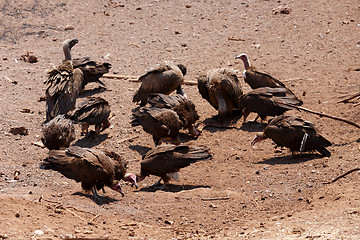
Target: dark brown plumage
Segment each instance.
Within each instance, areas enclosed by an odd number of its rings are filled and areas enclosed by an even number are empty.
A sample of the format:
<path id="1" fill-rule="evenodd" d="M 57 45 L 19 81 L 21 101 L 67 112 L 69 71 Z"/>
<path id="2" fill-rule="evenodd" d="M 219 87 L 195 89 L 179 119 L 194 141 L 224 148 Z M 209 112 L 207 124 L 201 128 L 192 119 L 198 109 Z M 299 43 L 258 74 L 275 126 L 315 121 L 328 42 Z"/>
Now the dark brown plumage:
<path id="1" fill-rule="evenodd" d="M 182 124 L 177 113 L 170 109 L 162 108 L 148 107 L 142 107 L 133 109 L 133 121 L 131 122 L 132 126 L 142 125 L 144 131 L 152 135 L 155 145 L 158 145 L 162 143 L 162 139 L 172 142 L 174 144 L 180 144 L 180 141 L 178 137 L 179 130 L 182 128 Z"/>
<path id="2" fill-rule="evenodd" d="M 258 142 L 267 138 L 271 138 L 278 146 L 284 146 L 290 149 L 293 153 L 296 152 L 318 151 L 324 156 L 328 157 L 332 154 L 325 148 L 332 145 L 329 141 L 319 134 L 317 130 L 313 124 L 300 118 L 293 116 L 286 116 L 282 115 L 274 118 L 265 128 L 263 132 L 257 134 L 256 138 L 252 141 L 252 145 Z"/>
<path id="3" fill-rule="evenodd" d="M 302 101 L 296 97 L 294 93 L 289 89 L 279 80 L 275 78 L 274 78 L 268 74 L 257 71 L 250 63 L 249 59 L 247 55 L 247 54 L 244 53 L 237 56 L 236 55 L 236 59 L 240 59 L 243 61 L 245 69 L 243 73 L 243 77 L 245 82 L 253 89 L 255 89 L 265 87 L 273 87 L 271 88 L 279 87 L 286 88 L 289 92 L 289 93 L 293 94 L 298 101 L 302 104 Z"/>
<path id="4" fill-rule="evenodd" d="M 199 118 L 199 116 L 195 108 L 194 103 L 185 96 L 178 94 L 173 95 L 157 94 L 153 94 L 149 97 L 148 104 L 150 107 L 165 108 L 175 111 L 178 115 L 184 129 L 188 129 L 190 134 L 194 137 L 197 137 L 199 134 L 194 125 Z"/>
<path id="5" fill-rule="evenodd" d="M 188 166 L 192 163 L 199 161 L 212 159 L 212 156 L 209 152 L 210 149 L 206 147 L 196 146 L 187 145 L 183 144 L 177 146 L 175 145 L 165 144 L 167 145 L 161 145 L 154 148 L 145 154 L 141 163 L 141 172 L 136 181 L 142 181 L 146 176 L 153 175 L 160 177 L 160 180 L 152 186 L 159 185 L 161 180 L 163 180 L 165 185 L 172 179 L 179 181 L 179 173 L 180 169 Z"/>
<path id="6" fill-rule="evenodd" d="M 64 115 L 58 115 L 50 121 L 44 125 L 43 129 L 42 130 L 42 135 L 41 139 L 43 143 L 47 148 L 51 150 L 55 149 L 59 149 L 63 147 L 69 147 L 70 143 L 74 140 L 75 140 L 75 132 L 74 127 L 71 120 L 67 119 L 66 119 Z"/>
<path id="7" fill-rule="evenodd" d="M 98 197 L 97 190 L 101 189 L 105 186 L 107 186 L 123 195 L 119 181 L 122 179 L 127 181 L 129 174 L 126 173 L 126 163 L 116 153 L 110 152 L 104 152 L 97 150 L 75 146 L 72 146 L 65 150 L 51 150 L 49 153 L 49 157 L 44 160 L 43 165 L 45 168 L 49 168 L 60 172 L 66 177 L 81 183 L 82 188 L 86 191 L 92 191 L 94 197 Z"/>
<path id="8" fill-rule="evenodd" d="M 133 97 L 133 103 L 141 102 L 139 106 L 145 106 L 148 98 L 152 93 L 162 93 L 167 95 L 176 90 L 178 94 L 185 95 L 181 87 L 184 81 L 184 76 L 186 73 L 186 67 L 181 64 L 176 65 L 175 63 L 168 61 L 164 61 L 156 66 L 138 79 L 141 81 L 141 85 Z"/>
<path id="9" fill-rule="evenodd" d="M 296 97 L 288 91 L 288 89 L 277 87 L 279 88 L 262 87 L 264 88 L 258 88 L 240 97 L 240 102 L 243 109 L 244 121 L 245 121 L 250 112 L 256 112 L 260 117 L 263 122 L 267 116 L 275 116 L 280 115 L 289 110 L 294 109 L 292 108 L 281 104 L 281 102 L 295 105 L 299 105 L 300 103 Z"/>
<path id="10" fill-rule="evenodd" d="M 238 99 L 243 94 L 240 83 L 238 79 L 234 70 L 227 68 L 217 68 L 209 70 L 206 76 L 200 76 L 198 79 L 198 89 L 202 97 L 208 101 L 218 112 L 221 121 L 225 120 L 226 114 L 231 114 L 234 109 L 240 109 L 240 105 Z"/>
<path id="11" fill-rule="evenodd" d="M 95 125 L 95 134 L 98 135 L 100 131 L 105 129 L 109 127 L 110 125 L 109 117 L 111 112 L 109 103 L 104 99 L 100 97 L 88 97 L 78 105 L 75 110 L 71 111 L 67 115 L 70 119 L 78 123 L 79 121 L 82 125 L 82 134 L 88 132 L 89 125 Z"/>
<path id="12" fill-rule="evenodd" d="M 83 81 L 84 76 L 81 70 L 73 66 L 71 59 L 70 50 L 78 41 L 77 39 L 66 39 L 63 44 L 63 48 L 65 56 L 65 61 L 58 67 L 48 72 L 48 79 L 44 82 L 46 85 L 46 121 L 49 121 L 58 115 L 67 113 L 69 111 L 74 109 L 76 104 L 76 98 L 78 97 Z"/>
<path id="13" fill-rule="evenodd" d="M 109 63 L 104 63 L 93 61 L 88 57 L 83 57 L 85 58 L 76 58 L 72 60 L 74 68 L 79 68 L 83 73 L 84 78 L 82 84 L 82 90 L 84 89 L 85 85 L 91 82 L 96 82 L 102 85 L 102 86 L 106 86 L 105 85 L 100 79 L 105 73 L 108 73 L 110 68 L 111 68 L 111 64 Z"/>

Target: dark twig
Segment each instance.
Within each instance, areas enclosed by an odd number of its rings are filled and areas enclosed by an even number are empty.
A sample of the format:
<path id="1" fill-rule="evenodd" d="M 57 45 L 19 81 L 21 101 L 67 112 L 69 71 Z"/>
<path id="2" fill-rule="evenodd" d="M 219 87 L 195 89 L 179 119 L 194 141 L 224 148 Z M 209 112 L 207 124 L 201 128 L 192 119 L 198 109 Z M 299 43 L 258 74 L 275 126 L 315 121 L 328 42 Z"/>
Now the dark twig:
<path id="1" fill-rule="evenodd" d="M 360 171 L 360 168 L 355 168 L 353 169 L 352 169 L 341 175 L 333 180 L 332 181 L 323 183 L 324 184 L 328 184 L 333 183 L 341 178 L 342 178 L 353 172 L 358 171 Z"/>
<path id="2" fill-rule="evenodd" d="M 315 112 L 317 111 L 310 110 L 306 108 L 298 106 L 292 104 L 284 103 L 280 101 L 277 103 L 292 107 L 296 109 L 301 110 L 318 115 L 324 117 L 328 117 L 328 118 L 344 122 L 357 128 L 360 128 L 360 125 L 349 120 L 334 116 L 323 113 Z"/>

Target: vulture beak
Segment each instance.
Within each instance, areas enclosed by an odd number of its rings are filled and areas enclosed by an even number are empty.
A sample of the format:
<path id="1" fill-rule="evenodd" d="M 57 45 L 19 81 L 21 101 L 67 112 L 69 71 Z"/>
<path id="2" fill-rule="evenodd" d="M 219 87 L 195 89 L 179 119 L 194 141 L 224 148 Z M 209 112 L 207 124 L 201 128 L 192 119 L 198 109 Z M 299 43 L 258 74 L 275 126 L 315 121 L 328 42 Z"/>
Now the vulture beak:
<path id="1" fill-rule="evenodd" d="M 118 183 L 110 187 L 112 189 L 115 191 L 119 192 L 122 196 L 123 198 L 124 196 L 124 194 L 121 187 L 120 183 Z"/>
<path id="2" fill-rule="evenodd" d="M 192 125 L 189 129 L 189 133 L 190 133 L 192 137 L 197 138 L 199 135 L 200 134 L 198 130 Z"/>
<path id="3" fill-rule="evenodd" d="M 256 145 L 254 144 L 263 140 L 259 137 L 257 136 L 254 136 L 256 137 L 252 140 L 251 145 Z"/>
<path id="4" fill-rule="evenodd" d="M 125 179 L 126 181 L 131 183 L 131 187 L 134 187 L 134 185 L 136 189 L 138 189 L 137 178 L 137 176 L 135 174 L 131 173 L 129 175 L 128 173 L 125 177 Z"/>

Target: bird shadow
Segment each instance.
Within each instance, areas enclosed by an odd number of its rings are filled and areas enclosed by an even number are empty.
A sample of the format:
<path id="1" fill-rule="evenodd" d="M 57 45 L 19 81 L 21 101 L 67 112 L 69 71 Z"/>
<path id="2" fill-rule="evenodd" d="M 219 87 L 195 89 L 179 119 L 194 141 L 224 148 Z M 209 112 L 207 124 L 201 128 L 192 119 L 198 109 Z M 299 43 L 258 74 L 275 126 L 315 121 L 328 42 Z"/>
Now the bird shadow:
<path id="1" fill-rule="evenodd" d="M 262 132 L 266 126 L 266 125 L 260 123 L 254 122 L 243 122 L 242 127 L 241 125 L 240 130 L 248 132 Z"/>
<path id="2" fill-rule="evenodd" d="M 220 119 L 219 115 L 215 115 L 215 116 L 208 118 L 201 122 L 196 125 L 196 128 L 200 130 L 200 132 L 204 131 L 205 129 L 209 132 L 213 133 L 214 132 L 221 131 L 225 131 L 228 129 L 237 129 L 236 124 L 239 119 L 243 116 L 239 113 L 233 113 L 231 116 L 227 116 L 226 120 L 224 122 L 220 123 Z"/>
<path id="3" fill-rule="evenodd" d="M 98 199 L 96 198 L 92 195 L 86 194 L 81 192 L 78 192 L 71 194 L 74 195 L 85 197 L 91 200 L 96 203 L 96 204 L 100 206 L 111 203 L 112 202 L 117 202 L 121 200 L 116 199 L 106 196 L 102 196 Z"/>
<path id="4" fill-rule="evenodd" d="M 306 162 L 311 160 L 323 158 L 325 156 L 319 155 L 321 154 L 307 153 L 309 154 L 304 154 L 290 155 L 284 156 L 274 157 L 261 161 L 254 163 L 257 164 L 266 164 L 270 165 L 289 164 L 296 164 Z"/>
<path id="5" fill-rule="evenodd" d="M 90 148 L 100 144 L 105 141 L 108 137 L 109 134 L 107 134 L 95 135 L 93 131 L 90 131 L 87 135 L 82 138 L 77 140 L 73 145 L 82 147 L 86 147 Z"/>
<path id="6" fill-rule="evenodd" d="M 201 188 L 211 188 L 211 186 L 205 185 L 183 185 L 167 184 L 165 188 L 161 189 L 155 188 L 150 186 L 148 187 L 142 188 L 134 192 L 155 192 L 161 190 L 159 191 L 170 192 L 175 193 L 183 191 L 196 189 Z"/>
<path id="7" fill-rule="evenodd" d="M 102 86 L 98 86 L 98 87 L 91 89 L 86 89 L 81 92 L 79 98 L 83 98 L 91 96 L 97 94 L 101 93 L 107 90 L 107 88 Z"/>
<path id="8" fill-rule="evenodd" d="M 151 150 L 151 148 L 143 146 L 137 145 L 131 145 L 128 147 L 132 150 L 136 151 L 143 156 L 144 155 L 150 150 Z"/>

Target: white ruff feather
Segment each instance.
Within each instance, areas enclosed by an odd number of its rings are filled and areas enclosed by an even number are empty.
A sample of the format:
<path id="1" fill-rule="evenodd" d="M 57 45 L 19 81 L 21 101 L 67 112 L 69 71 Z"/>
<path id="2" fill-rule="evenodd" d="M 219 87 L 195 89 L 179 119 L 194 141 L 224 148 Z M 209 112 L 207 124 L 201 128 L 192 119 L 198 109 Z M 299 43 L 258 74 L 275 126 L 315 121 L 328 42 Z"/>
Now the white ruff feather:
<path id="1" fill-rule="evenodd" d="M 246 70 L 244 70 L 243 73 L 243 78 L 246 79 Z"/>
<path id="2" fill-rule="evenodd" d="M 171 173 L 167 173 L 166 175 L 172 179 L 178 182 L 180 181 L 180 177 L 179 172 L 175 172 Z"/>

